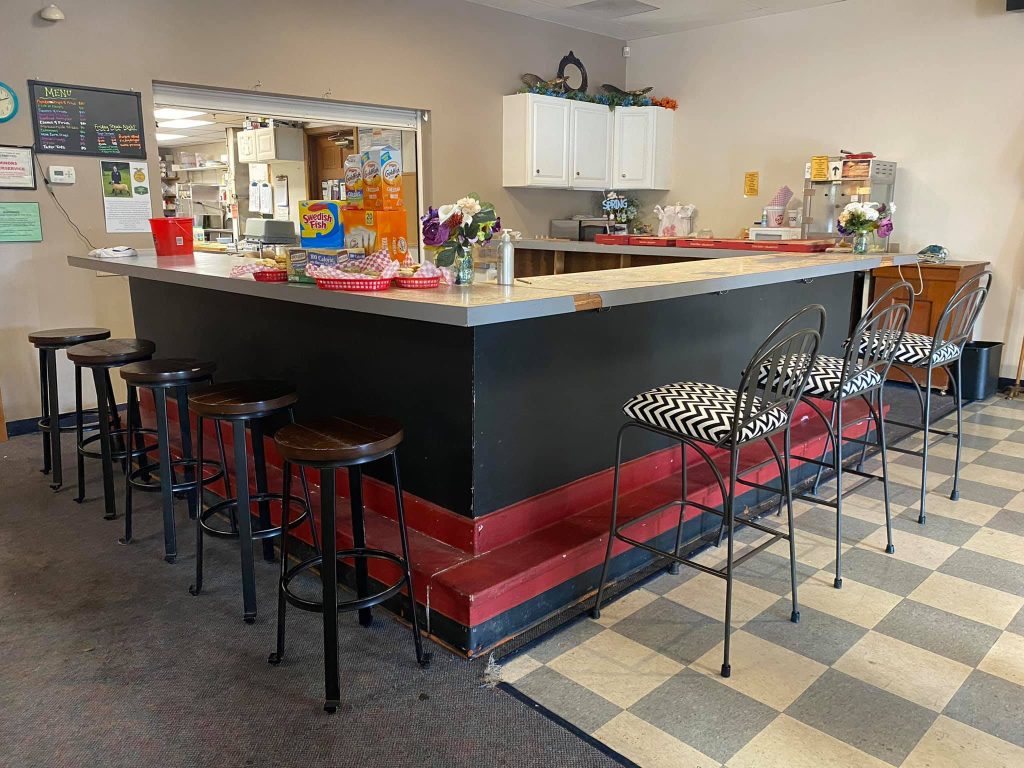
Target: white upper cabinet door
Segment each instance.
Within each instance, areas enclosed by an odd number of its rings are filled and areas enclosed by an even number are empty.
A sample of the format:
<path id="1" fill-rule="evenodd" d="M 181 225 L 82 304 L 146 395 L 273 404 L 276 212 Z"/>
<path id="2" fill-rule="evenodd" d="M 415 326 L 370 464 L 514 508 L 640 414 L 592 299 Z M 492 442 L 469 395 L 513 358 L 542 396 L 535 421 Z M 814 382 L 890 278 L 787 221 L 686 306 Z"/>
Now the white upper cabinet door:
<path id="1" fill-rule="evenodd" d="M 571 153 L 570 186 L 577 189 L 604 190 L 613 186 L 611 178 L 613 111 L 604 105 L 573 102 L 571 106 L 571 132 L 570 141 Z"/>
<path id="2" fill-rule="evenodd" d="M 255 138 L 256 131 L 241 131 L 237 134 L 238 162 L 243 163 L 251 163 L 257 161 L 257 154 Z"/>
<path id="3" fill-rule="evenodd" d="M 615 119 L 613 187 L 625 189 L 649 189 L 653 187 L 653 170 L 655 150 L 655 116 L 652 108 L 617 107 L 615 111 Z"/>
<path id="4" fill-rule="evenodd" d="M 274 128 L 261 128 L 254 131 L 255 134 L 257 159 L 261 161 L 271 161 L 276 159 L 276 137 Z"/>
<path id="5" fill-rule="evenodd" d="M 565 188 L 569 186 L 569 132 L 571 103 L 564 99 L 531 97 L 529 117 L 530 123 L 529 137 L 531 145 L 530 158 L 530 186 L 545 186 Z"/>

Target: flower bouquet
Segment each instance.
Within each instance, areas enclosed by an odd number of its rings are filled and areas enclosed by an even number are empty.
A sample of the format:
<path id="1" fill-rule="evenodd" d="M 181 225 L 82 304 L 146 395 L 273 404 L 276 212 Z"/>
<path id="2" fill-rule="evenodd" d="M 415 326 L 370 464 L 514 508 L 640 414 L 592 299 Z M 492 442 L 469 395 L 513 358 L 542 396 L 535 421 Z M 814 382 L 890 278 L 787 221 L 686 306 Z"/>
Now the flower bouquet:
<path id="1" fill-rule="evenodd" d="M 860 254 L 866 253 L 868 249 L 868 235 L 873 232 L 877 232 L 880 238 L 888 238 L 893 231 L 892 216 L 896 207 L 894 203 L 854 202 L 845 206 L 838 219 L 838 230 L 844 237 L 854 235 L 853 252 Z"/>
<path id="2" fill-rule="evenodd" d="M 500 219 L 491 203 L 482 203 L 477 195 L 471 194 L 453 204 L 443 205 L 437 209 L 431 207 L 426 215 L 421 218 L 423 245 L 435 251 L 435 264 L 440 267 L 454 267 L 456 284 L 470 284 L 473 278 L 473 266 L 472 255 L 473 247 L 490 241 L 501 228 Z"/>

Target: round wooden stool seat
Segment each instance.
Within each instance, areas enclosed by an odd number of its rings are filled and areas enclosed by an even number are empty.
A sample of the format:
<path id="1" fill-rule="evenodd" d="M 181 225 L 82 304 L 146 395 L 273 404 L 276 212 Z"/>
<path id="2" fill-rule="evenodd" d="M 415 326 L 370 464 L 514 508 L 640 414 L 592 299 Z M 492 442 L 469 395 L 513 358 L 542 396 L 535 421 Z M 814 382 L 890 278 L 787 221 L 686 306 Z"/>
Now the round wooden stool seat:
<path id="1" fill-rule="evenodd" d="M 203 362 L 188 358 L 169 358 L 135 362 L 120 368 L 120 374 L 126 383 L 135 386 L 177 386 L 210 378 L 216 369 L 216 364 L 212 362 Z"/>
<path id="2" fill-rule="evenodd" d="M 118 366 L 148 359 L 155 353 L 155 344 L 149 340 L 132 338 L 108 339 L 84 343 L 68 348 L 67 353 L 69 359 L 77 365 L 88 367 L 97 367 Z"/>
<path id="3" fill-rule="evenodd" d="M 287 460 L 297 463 L 321 465 L 342 465 L 367 461 L 383 456 L 394 450 L 403 440 L 403 426 L 389 417 L 324 417 L 282 427 L 275 433 L 275 440 L 279 453 Z"/>
<path id="4" fill-rule="evenodd" d="M 63 348 L 89 342 L 107 339 L 111 336 L 111 331 L 105 328 L 91 327 L 72 327 L 37 331 L 28 335 L 28 341 L 38 348 Z"/>
<path id="5" fill-rule="evenodd" d="M 292 406 L 297 402 L 298 396 L 294 386 L 288 382 L 273 380 L 247 380 L 221 383 L 197 390 L 189 395 L 189 409 L 203 417 L 232 419 L 236 418 L 257 417 Z"/>

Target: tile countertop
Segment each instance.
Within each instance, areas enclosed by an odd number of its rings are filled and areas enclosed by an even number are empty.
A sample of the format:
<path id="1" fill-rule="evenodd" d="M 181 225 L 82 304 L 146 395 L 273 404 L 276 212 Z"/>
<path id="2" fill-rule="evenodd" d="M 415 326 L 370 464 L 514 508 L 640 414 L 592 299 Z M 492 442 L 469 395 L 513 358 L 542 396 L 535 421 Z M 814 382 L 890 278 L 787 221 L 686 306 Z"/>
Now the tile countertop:
<path id="1" fill-rule="evenodd" d="M 445 286 L 424 290 L 392 289 L 374 293 L 323 291 L 310 284 L 259 283 L 249 278 L 230 278 L 229 273 L 239 257 L 223 254 L 197 253 L 191 256 L 157 257 L 151 249 L 133 257 L 107 259 L 75 255 L 67 256 L 70 266 L 132 277 L 254 296 L 264 298 L 467 327 L 690 296 L 872 269 L 884 265 L 914 263 L 915 255 L 884 255 L 760 253 L 730 258 L 518 279 L 513 287 L 481 282 L 468 287 Z"/>

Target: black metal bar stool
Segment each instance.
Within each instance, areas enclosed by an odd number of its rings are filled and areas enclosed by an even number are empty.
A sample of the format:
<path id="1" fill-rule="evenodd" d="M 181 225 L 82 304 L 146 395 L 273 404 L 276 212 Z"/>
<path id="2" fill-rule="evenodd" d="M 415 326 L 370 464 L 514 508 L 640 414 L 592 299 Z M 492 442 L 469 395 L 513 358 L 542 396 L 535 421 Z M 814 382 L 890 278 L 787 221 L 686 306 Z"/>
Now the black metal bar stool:
<path id="1" fill-rule="evenodd" d="M 598 619 L 616 539 L 726 581 L 724 656 L 721 677 L 731 676 L 730 651 L 734 567 L 781 539 L 789 540 L 792 600 L 791 620 L 796 624 L 800 617 L 797 597 L 796 562 L 791 481 L 789 471 L 791 451 L 790 424 L 816 357 L 825 324 L 825 309 L 815 304 L 798 311 L 772 331 L 743 370 L 738 390 L 699 382 L 679 382 L 640 393 L 626 402 L 622 409 L 629 420 L 620 428 L 617 440 L 611 519 L 606 554 L 592 617 Z M 618 525 L 619 483 L 624 433 L 632 427 L 665 436 L 697 451 L 713 472 L 723 499 L 722 510 L 688 499 L 684 473 L 681 497 Z M 763 440 L 770 448 L 780 471 L 780 489 L 768 489 L 786 498 L 789 530 L 783 532 L 735 514 L 734 506 L 738 492 L 739 458 L 742 447 Z M 684 515 L 687 505 L 719 517 L 727 538 L 727 553 L 725 569 L 711 568 L 681 555 Z M 675 506 L 680 507 L 674 549 L 668 552 L 626 536 L 622 530 Z M 768 534 L 770 538 L 734 559 L 734 528 L 737 517 L 745 525 Z M 728 486 L 707 448 L 728 450 L 730 458 Z M 784 450 L 781 455 L 770 437 L 782 433 Z"/>
<path id="2" fill-rule="evenodd" d="M 919 398 L 922 420 L 918 425 L 887 419 L 887 423 L 923 432 L 923 445 L 920 451 L 893 445 L 891 450 L 920 457 L 922 461 L 922 473 L 920 503 L 918 523 L 926 523 L 926 490 L 929 444 L 931 434 L 941 435 L 940 440 L 951 436 L 956 438 L 956 454 L 950 499 L 956 501 L 959 497 L 959 474 L 962 440 L 961 361 L 965 344 L 970 340 L 975 325 L 983 308 L 992 284 L 992 272 L 984 271 L 964 283 L 951 297 L 939 318 L 934 336 L 911 333 L 904 334 L 895 355 L 895 360 L 892 367 L 898 370 L 912 383 Z M 957 421 L 956 433 L 938 429 L 931 425 L 931 397 L 934 369 L 945 368 L 953 387 Z M 910 372 L 911 367 L 925 371 L 926 384 L 923 389 Z"/>
<path id="3" fill-rule="evenodd" d="M 198 458 L 193 454 L 191 429 L 187 397 L 189 385 L 211 383 L 216 366 L 213 362 L 200 362 L 193 359 L 158 359 L 128 364 L 120 369 L 120 375 L 127 385 L 128 401 L 126 432 L 131 433 L 134 426 L 134 414 L 138 409 L 138 389 L 142 388 L 151 391 L 155 407 L 159 460 L 131 469 L 126 476 L 125 503 L 125 534 L 122 543 L 131 543 L 132 537 L 133 489 L 161 493 L 162 501 L 164 540 L 164 559 L 169 563 L 175 562 L 177 551 L 173 503 L 175 494 L 186 494 L 188 501 L 190 518 L 195 519 L 198 512 L 198 474 L 203 474 L 204 484 L 226 477 L 225 451 L 219 423 L 217 425 L 217 438 L 220 455 L 220 462 Z M 176 399 L 182 451 L 182 459 L 171 459 L 167 406 L 168 396 Z M 153 474 L 159 474 L 159 480 L 154 482 L 150 479 Z"/>
<path id="4" fill-rule="evenodd" d="M 345 418 L 328 417 L 282 427 L 275 436 L 276 447 L 284 459 L 299 466 L 318 469 L 320 474 L 321 526 L 322 553 L 291 568 L 287 564 L 288 536 L 283 537 L 281 544 L 281 573 L 279 581 L 277 647 L 268 659 L 271 664 L 278 664 L 284 659 L 286 604 L 290 603 L 301 610 L 323 613 L 325 668 L 325 711 L 335 712 L 340 703 L 337 621 L 339 611 L 358 611 L 360 624 L 367 627 L 372 621 L 371 608 L 398 594 L 405 587 L 408 593 L 408 604 L 418 664 L 427 667 L 432 654 L 424 652 L 417 616 L 397 455 L 397 449 L 403 438 L 403 427 L 393 420 L 379 417 Z M 362 485 L 362 465 L 391 457 L 402 555 L 366 546 L 363 516 Z M 350 491 L 354 548 L 337 551 L 336 530 L 336 470 L 347 467 Z M 375 594 L 368 594 L 368 559 L 386 560 L 396 565 L 403 571 L 399 580 Z M 320 566 L 322 601 L 307 600 L 290 591 L 289 584 L 301 572 Z M 337 594 L 337 562 L 346 559 L 354 559 L 357 599 L 339 601 Z M 285 494 L 289 493 L 290 473 L 285 473 Z"/>
<path id="5" fill-rule="evenodd" d="M 60 434 L 74 432 L 78 429 L 75 424 L 61 426 L 56 365 L 56 354 L 58 350 L 68 348 L 82 343 L 107 339 L 112 334 L 108 328 L 81 327 L 44 330 L 29 334 L 28 340 L 39 350 L 40 405 L 40 417 L 38 427 L 43 437 L 43 474 L 52 474 L 51 488 L 55 490 L 60 488 L 63 482 Z M 77 402 L 77 411 L 81 411 L 81 370 L 76 366 L 75 370 Z M 90 409 L 89 414 L 97 414 L 96 409 Z M 58 425 L 57 429 L 50 428 L 53 423 Z"/>
<path id="6" fill-rule="evenodd" d="M 156 436 L 156 430 L 143 428 L 137 404 L 134 418 L 140 426 L 129 432 L 121 427 L 110 379 L 110 369 L 150 359 L 155 350 L 153 342 L 143 339 L 125 338 L 94 341 L 77 345 L 67 350 L 68 357 L 78 369 L 87 368 L 92 372 L 98 403 L 98 433 L 85 438 L 81 408 L 76 413 L 78 488 L 77 502 L 83 501 L 85 494 L 84 458 L 101 459 L 102 465 L 105 519 L 116 519 L 116 501 L 113 476 L 113 461 L 120 461 L 126 474 L 134 459 L 140 459 L 157 448 L 156 443 L 145 443 L 145 436 Z M 78 386 L 77 401 L 81 403 L 80 376 L 76 381 Z M 100 451 L 89 447 L 98 440 Z"/>
<path id="7" fill-rule="evenodd" d="M 818 466 L 818 475 L 812 493 L 796 493 L 795 498 L 834 509 L 836 513 L 836 564 L 834 588 L 842 588 L 842 550 L 843 498 L 851 489 L 844 491 L 844 473 L 882 482 L 888 554 L 894 554 L 888 474 L 887 442 L 885 433 L 883 386 L 912 312 L 914 300 L 913 289 L 908 282 L 899 282 L 889 289 L 869 307 L 846 342 L 843 358 L 818 354 L 801 399 L 817 413 L 826 428 L 826 441 L 821 458 L 793 455 L 796 460 Z M 853 426 L 844 419 L 846 403 L 860 399 L 868 406 L 868 416 L 859 421 L 871 420 L 875 427 L 875 440 L 856 438 L 844 433 L 844 427 Z M 816 492 L 824 468 L 832 468 L 836 479 L 836 499 L 821 499 Z M 869 446 L 878 447 L 881 457 L 881 475 L 863 471 L 863 451 Z M 862 446 L 860 464 L 844 468 L 843 443 L 851 443 Z M 826 414 L 818 400 L 831 403 L 831 415 Z M 824 459 L 830 444 L 832 448 L 831 462 Z M 745 484 L 760 488 L 765 486 L 741 480 Z"/>
<path id="8" fill-rule="evenodd" d="M 194 595 L 201 594 L 203 582 L 203 548 L 205 535 L 225 539 L 237 539 L 240 543 L 244 622 L 254 623 L 257 612 L 253 547 L 254 540 L 263 540 L 265 560 L 272 563 L 274 556 L 272 537 L 281 536 L 283 526 L 290 530 L 309 520 L 315 546 L 319 550 L 311 514 L 307 480 L 302 474 L 303 499 L 290 494 L 290 467 L 286 464 L 284 470 L 285 486 L 280 494 L 268 490 L 263 440 L 265 419 L 284 414 L 290 423 L 294 423 L 293 407 L 298 398 L 294 387 L 286 382 L 267 380 L 252 380 L 222 383 L 193 391 L 188 398 L 189 409 L 198 416 L 198 456 L 203 457 L 204 419 L 212 419 L 218 432 L 222 421 L 231 422 L 236 496 L 231 498 L 230 484 L 226 483 L 228 498 L 202 510 L 204 477 L 197 477 L 196 497 L 200 500 L 200 508 L 196 517 L 196 579 L 189 591 Z M 288 518 L 287 511 L 292 504 L 301 505 L 303 512 L 296 519 L 278 526 L 271 525 L 270 502 L 280 503 L 283 521 Z M 257 493 L 253 494 L 249 491 L 246 428 L 250 431 Z M 214 525 L 213 518 L 221 513 L 228 514 L 231 529 L 225 530 Z M 260 526 L 256 531 L 252 529 L 251 506 L 257 504 Z"/>

